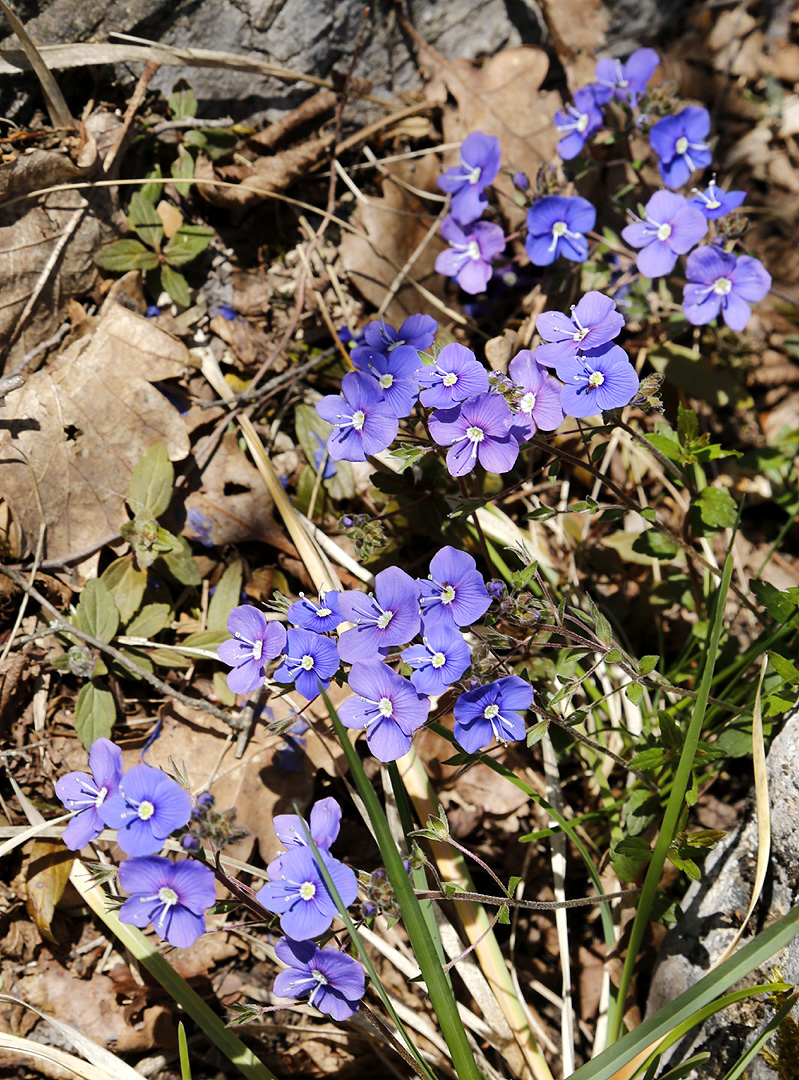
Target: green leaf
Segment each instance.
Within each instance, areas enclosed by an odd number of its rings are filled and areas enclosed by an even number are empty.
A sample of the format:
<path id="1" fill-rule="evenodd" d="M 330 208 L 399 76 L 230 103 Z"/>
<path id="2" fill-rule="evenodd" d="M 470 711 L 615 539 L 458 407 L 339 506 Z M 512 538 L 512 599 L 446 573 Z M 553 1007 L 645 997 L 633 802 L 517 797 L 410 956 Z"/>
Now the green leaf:
<path id="1" fill-rule="evenodd" d="M 216 587 L 208 608 L 207 625 L 210 630 L 226 631 L 228 617 L 233 608 L 239 605 L 243 576 L 243 564 L 241 560 L 236 560 L 226 568 Z"/>
<path id="2" fill-rule="evenodd" d="M 501 925 L 509 925 L 510 923 L 509 906 L 506 904 L 499 906 L 497 923 Z"/>
<path id="3" fill-rule="evenodd" d="M 161 555 L 160 558 L 174 578 L 181 584 L 189 586 L 199 586 L 201 582 L 201 577 L 193 558 L 188 542 L 182 537 L 176 537 L 171 534 L 166 533 L 174 543 L 172 550 Z"/>
<path id="4" fill-rule="evenodd" d="M 170 240 L 163 253 L 166 260 L 171 266 L 178 266 L 189 262 L 207 248 L 214 234 L 213 230 L 204 226 L 183 225 Z"/>
<path id="5" fill-rule="evenodd" d="M 197 648 L 214 649 L 224 641 L 229 639 L 231 635 L 226 629 L 222 630 L 208 629 L 203 631 L 199 631 L 187 636 L 182 643 L 188 647 Z"/>
<path id="6" fill-rule="evenodd" d="M 128 210 L 128 220 L 131 227 L 148 247 L 158 251 L 164 235 L 163 224 L 153 203 L 139 192 L 134 192 Z"/>
<path id="7" fill-rule="evenodd" d="M 169 459 L 167 449 L 163 443 L 155 443 L 136 464 L 132 476 L 127 500 L 135 517 L 146 511 L 156 518 L 166 511 L 172 496 L 174 485 L 174 469 Z"/>
<path id="8" fill-rule="evenodd" d="M 196 117 L 198 106 L 198 102 L 194 92 L 190 87 L 173 90 L 168 99 L 168 106 L 173 119 L 186 119 Z"/>
<path id="9" fill-rule="evenodd" d="M 694 410 L 685 408 L 681 405 L 678 405 L 678 417 L 677 432 L 680 445 L 685 449 L 689 449 L 699 436 L 699 426 L 697 414 Z"/>
<path id="10" fill-rule="evenodd" d="M 697 498 L 699 512 L 703 523 L 710 528 L 717 529 L 734 527 L 737 521 L 738 513 L 735 501 L 727 490 L 722 488 L 706 487 Z"/>
<path id="11" fill-rule="evenodd" d="M 625 695 L 629 701 L 635 705 L 639 705 L 643 697 L 643 687 L 638 683 L 634 682 L 629 684 L 625 688 Z"/>
<path id="12" fill-rule="evenodd" d="M 145 605 L 137 616 L 129 625 L 126 630 L 126 635 L 150 639 L 157 634 L 171 621 L 172 611 L 170 604 L 156 603 Z"/>
<path id="13" fill-rule="evenodd" d="M 110 642 L 118 628 L 120 615 L 115 603 L 114 598 L 106 584 L 98 579 L 91 579 L 83 590 L 76 612 L 75 623 L 79 629 L 104 643 Z"/>
<path id="14" fill-rule="evenodd" d="M 601 644 L 606 647 L 610 647 L 612 643 L 612 632 L 610 624 L 606 617 L 600 613 L 597 613 L 595 628 L 596 634 Z"/>
<path id="15" fill-rule="evenodd" d="M 679 442 L 673 432 L 661 431 L 645 435 L 646 440 L 662 454 L 670 460 L 676 462 L 682 462 L 682 454 Z"/>
<path id="16" fill-rule="evenodd" d="M 540 741 L 548 729 L 548 721 L 541 721 L 531 727 L 527 734 L 527 746 L 529 747 Z"/>
<path id="17" fill-rule="evenodd" d="M 142 601 L 147 582 L 147 572 L 135 566 L 132 553 L 115 560 L 109 565 L 99 579 L 106 585 L 113 597 L 123 624 L 127 623 L 138 609 Z"/>
<path id="18" fill-rule="evenodd" d="M 191 302 L 190 292 L 188 283 L 182 274 L 167 264 L 161 266 L 161 286 L 167 292 L 174 302 L 184 307 L 188 307 Z"/>
<path id="19" fill-rule="evenodd" d="M 672 541 L 653 528 L 640 535 L 633 543 L 631 548 L 636 552 L 660 560 L 672 560 L 678 553 L 679 549 Z"/>
<path id="20" fill-rule="evenodd" d="M 113 696 L 110 691 L 97 687 L 94 683 L 90 682 L 83 686 L 76 699 L 74 721 L 76 732 L 83 746 L 87 749 L 99 738 L 109 738 L 116 718 L 116 709 Z"/>
<path id="21" fill-rule="evenodd" d="M 777 674 L 787 682 L 791 684 L 799 683 L 799 669 L 789 660 L 777 653 L 773 652 L 769 652 L 769 661 Z"/>
<path id="22" fill-rule="evenodd" d="M 149 658 L 142 651 L 124 648 L 120 648 L 120 653 L 140 668 L 151 673 L 153 672 L 153 666 Z M 110 661 L 116 675 L 121 678 L 130 679 L 141 681 L 142 676 L 132 670 L 124 665 L 115 661 Z"/>
<path id="23" fill-rule="evenodd" d="M 660 659 L 659 655 L 646 655 L 639 660 L 638 669 L 642 676 L 650 674 L 656 667 Z"/>
<path id="24" fill-rule="evenodd" d="M 665 751 L 659 747 L 652 747 L 635 754 L 629 763 L 629 767 L 643 772 L 648 771 L 653 771 L 660 768 L 664 764 L 666 757 Z"/>
<path id="25" fill-rule="evenodd" d="M 788 597 L 769 582 L 753 580 L 750 584 L 750 589 L 754 594 L 757 600 L 770 616 L 780 623 L 785 623 L 795 615 L 797 608 Z"/>
<path id="26" fill-rule="evenodd" d="M 230 153 L 238 143 L 238 137 L 235 132 L 223 129 L 204 129 L 194 132 L 189 132 L 184 139 L 186 146 L 192 143 L 202 147 L 206 156 L 212 161 L 217 160 Z M 189 141 L 188 134 L 194 136 Z"/>
<path id="27" fill-rule="evenodd" d="M 104 246 L 94 255 L 94 261 L 97 266 L 110 271 L 121 272 L 138 269 L 143 270 L 150 270 L 158 266 L 158 257 L 154 252 L 145 247 L 138 239 L 123 239 Z"/>
<path id="28" fill-rule="evenodd" d="M 159 183 L 149 183 L 145 182 L 140 189 L 141 196 L 154 205 L 156 204 L 162 194 L 164 185 Z M 148 179 L 153 180 L 160 180 L 163 175 L 159 164 L 156 164 L 154 168 L 148 173 Z"/>
<path id="29" fill-rule="evenodd" d="M 165 649 L 158 649 L 149 651 L 149 658 L 153 664 L 170 669 L 186 669 L 192 666 L 195 661 L 181 655 L 171 650 Z"/>

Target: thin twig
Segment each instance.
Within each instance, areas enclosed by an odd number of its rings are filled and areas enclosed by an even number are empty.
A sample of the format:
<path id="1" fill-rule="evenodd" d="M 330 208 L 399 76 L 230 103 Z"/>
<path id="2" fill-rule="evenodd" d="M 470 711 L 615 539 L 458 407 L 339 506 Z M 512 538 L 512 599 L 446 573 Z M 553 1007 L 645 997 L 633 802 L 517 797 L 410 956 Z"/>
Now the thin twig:
<path id="1" fill-rule="evenodd" d="M 450 892 L 435 890 L 413 890 L 418 899 L 443 901 L 448 900 L 464 900 L 494 906 L 504 906 L 532 910 L 546 911 L 559 909 L 592 906 L 612 900 L 628 898 L 640 894 L 641 889 L 630 889 L 607 893 L 594 897 L 583 897 L 559 901 L 529 901 L 506 896 L 494 896 L 461 890 Z"/>

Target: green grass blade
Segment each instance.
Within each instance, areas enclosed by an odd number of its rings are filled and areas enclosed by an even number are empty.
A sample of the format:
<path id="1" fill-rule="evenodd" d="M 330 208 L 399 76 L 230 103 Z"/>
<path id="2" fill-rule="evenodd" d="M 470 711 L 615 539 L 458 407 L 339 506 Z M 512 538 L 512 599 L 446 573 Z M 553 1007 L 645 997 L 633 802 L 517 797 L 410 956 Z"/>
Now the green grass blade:
<path id="1" fill-rule="evenodd" d="M 182 1080 L 192 1080 L 190 1060 L 189 1058 L 187 1041 L 184 1024 L 179 1021 L 178 1028 L 178 1040 L 181 1075 Z"/>
<path id="2" fill-rule="evenodd" d="M 796 1002 L 796 997 L 794 993 L 782 1006 L 771 1020 L 763 1029 L 753 1043 L 737 1063 L 729 1071 L 722 1080 L 737 1080 L 761 1050 L 770 1037 L 788 1016 Z"/>

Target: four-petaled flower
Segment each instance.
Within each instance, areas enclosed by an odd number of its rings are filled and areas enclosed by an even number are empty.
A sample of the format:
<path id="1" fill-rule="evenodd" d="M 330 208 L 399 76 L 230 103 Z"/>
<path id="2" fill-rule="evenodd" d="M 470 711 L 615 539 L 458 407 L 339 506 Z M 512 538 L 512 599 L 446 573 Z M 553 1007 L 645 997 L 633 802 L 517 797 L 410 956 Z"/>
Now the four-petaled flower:
<path id="1" fill-rule="evenodd" d="M 187 824 L 191 815 L 191 800 L 189 794 L 175 782 L 158 769 L 145 765 L 137 765 L 128 771 L 121 780 L 117 793 L 104 800 L 97 809 L 105 825 L 118 830 L 117 843 L 126 854 L 134 856 L 151 855 L 162 848 L 167 837 L 175 830 Z"/>
<path id="2" fill-rule="evenodd" d="M 561 385 L 540 366 L 536 356 L 529 350 L 523 350 L 510 362 L 509 373 L 521 394 L 518 400 L 518 410 L 511 431 L 512 435 L 521 443 L 533 437 L 538 429 L 553 431 L 560 425 L 564 418 L 561 402 Z"/>
<path id="3" fill-rule="evenodd" d="M 460 163 L 445 171 L 437 182 L 441 190 L 452 195 L 450 206 L 452 216 L 461 223 L 467 224 L 477 220 L 488 205 L 482 194 L 495 178 L 500 168 L 501 151 L 499 139 L 476 130 L 466 137 L 460 148 Z"/>
<path id="4" fill-rule="evenodd" d="M 595 291 L 590 291 L 584 295 L 576 305 L 572 307 L 570 317 L 560 312 L 550 311 L 541 313 L 536 319 L 536 328 L 546 343 L 535 350 L 536 361 L 547 366 L 554 366 L 563 359 L 574 357 L 577 353 L 596 349 L 618 336 L 624 326 L 624 316 L 616 310 L 616 303 L 612 298 Z"/>
<path id="5" fill-rule="evenodd" d="M 358 1003 L 365 993 L 365 974 L 361 965 L 348 955 L 334 948 L 321 949 L 309 941 L 295 941 L 285 937 L 275 945 L 275 956 L 288 967 L 279 973 L 273 987 L 274 995 L 283 998 L 301 998 L 309 995 L 307 1003 L 337 1021 L 347 1020 L 358 1011 Z"/>
<path id="6" fill-rule="evenodd" d="M 287 613 L 288 620 L 293 624 L 318 633 L 333 631 L 343 620 L 338 607 L 338 592 L 332 590 L 325 593 L 320 591 L 318 600 L 307 598 L 304 593 L 300 593 L 300 599 L 290 606 Z"/>
<path id="7" fill-rule="evenodd" d="M 323 879 L 317 860 L 310 847 L 293 847 L 268 864 L 267 870 L 269 879 L 257 894 L 260 902 L 266 909 L 281 916 L 280 922 L 283 933 L 297 941 L 303 941 L 326 933 L 337 913 L 336 904 Z M 345 907 L 353 903 L 357 896 L 358 886 L 354 871 L 320 849 L 320 856 Z"/>
<path id="8" fill-rule="evenodd" d="M 505 743 L 522 739 L 525 732 L 524 721 L 520 713 L 528 711 L 533 699 L 533 688 L 518 676 L 508 676 L 469 691 L 459 697 L 454 706 L 455 722 L 453 732 L 456 739 L 467 752 L 474 753 L 489 746 L 493 739 Z"/>
<path id="9" fill-rule="evenodd" d="M 441 621 L 425 627 L 422 645 L 416 645 L 404 650 L 401 655 L 404 662 L 415 669 L 410 676 L 411 683 L 420 694 L 439 696 L 466 671 L 471 662 L 471 651 L 460 633 Z"/>
<path id="10" fill-rule="evenodd" d="M 328 689 L 332 677 L 338 669 L 340 662 L 336 643 L 329 638 L 302 628 L 293 628 L 288 631 L 285 656 L 273 675 L 276 682 L 287 683 L 293 682 L 299 694 L 310 700 L 318 696 L 320 692 Z"/>
<path id="11" fill-rule="evenodd" d="M 585 355 L 562 361 L 557 367 L 557 374 L 564 384 L 561 394 L 561 404 L 566 415 L 578 418 L 596 415 L 607 410 L 624 406 L 630 402 L 639 389 L 639 379 L 624 350 L 618 345 L 609 345 L 600 352 Z"/>
<path id="12" fill-rule="evenodd" d="M 422 367 L 417 373 L 418 384 L 423 388 L 419 399 L 425 407 L 442 408 L 449 408 L 469 398 L 488 391 L 489 387 L 488 373 L 483 365 L 476 359 L 473 351 L 457 343 L 452 343 L 445 346 L 438 354 L 435 364 Z"/>
<path id="13" fill-rule="evenodd" d="M 396 417 L 401 418 L 409 415 L 418 397 L 419 389 L 415 376 L 422 363 L 417 350 L 413 346 L 402 345 L 386 353 L 374 351 L 366 358 L 362 357 L 356 362 L 353 356 L 353 363 L 356 368 L 368 372 L 377 382 L 382 392 L 383 399 Z"/>
<path id="14" fill-rule="evenodd" d="M 437 255 L 434 268 L 436 272 L 448 277 L 455 278 L 459 286 L 467 293 L 475 295 L 484 291 L 493 274 L 492 262 L 504 250 L 506 241 L 503 230 L 499 225 L 483 221 L 472 224 L 459 223 L 452 215 L 448 215 L 440 227 L 441 236 L 451 246 Z"/>
<path id="15" fill-rule="evenodd" d="M 373 358 L 376 352 L 387 355 L 400 346 L 407 346 L 419 351 L 427 350 L 433 342 L 438 326 L 437 322 L 431 315 L 417 314 L 407 317 L 398 330 L 383 321 L 370 321 L 363 329 L 362 342 L 352 350 L 351 357 L 354 368 L 364 370 L 364 364 Z"/>
<path id="16" fill-rule="evenodd" d="M 233 609 L 228 617 L 227 628 L 233 637 L 219 646 L 217 652 L 220 659 L 234 669 L 227 674 L 228 689 L 237 694 L 247 694 L 264 685 L 266 678 L 265 666 L 267 661 L 275 658 L 285 649 L 286 631 L 280 622 L 268 620 L 265 614 L 251 605 L 242 605 Z"/>
<path id="17" fill-rule="evenodd" d="M 215 904 L 214 873 L 209 867 L 199 862 L 191 860 L 174 863 L 160 855 L 126 859 L 119 866 L 119 883 L 130 895 L 118 912 L 120 921 L 142 928 L 152 923 L 157 935 L 175 947 L 186 948 L 193 944 L 205 931 L 204 913 Z"/>
<path id="18" fill-rule="evenodd" d="M 632 246 L 641 249 L 636 256 L 637 269 L 646 277 L 653 278 L 667 274 L 673 269 L 679 255 L 689 252 L 708 231 L 707 219 L 703 213 L 682 196 L 663 190 L 654 193 L 644 208 L 644 220 L 633 222 L 622 230 L 622 238 Z"/>
<path id="19" fill-rule="evenodd" d="M 477 570 L 474 558 L 467 553 L 446 545 L 431 559 L 429 579 L 420 579 L 421 595 L 420 601 L 424 622 L 425 633 L 429 634 L 429 628 L 438 622 L 452 629 L 469 626 L 480 618 L 488 609 L 492 600 L 486 589 L 482 574 Z"/>
<path id="20" fill-rule="evenodd" d="M 589 252 L 585 233 L 593 229 L 596 221 L 596 209 L 589 201 L 579 196 L 566 197 L 552 195 L 538 200 L 529 210 L 527 216 L 527 236 L 525 242 L 526 251 L 532 263 L 538 266 L 550 266 L 560 255 L 572 261 L 584 262 Z"/>
<path id="21" fill-rule="evenodd" d="M 319 850 L 328 851 L 339 834 L 340 822 L 342 814 L 340 806 L 334 798 L 328 797 L 316 802 L 311 809 L 310 825 L 303 819 L 294 814 L 286 814 L 276 815 L 273 819 L 273 825 L 278 838 L 286 848 L 310 846 L 307 839 L 302 825 L 306 826 L 314 842 Z"/>
<path id="22" fill-rule="evenodd" d="M 450 446 L 446 459 L 448 472 L 455 477 L 470 473 L 478 461 L 487 471 L 500 474 L 510 471 L 518 457 L 519 445 L 510 433 L 514 418 L 506 401 L 500 394 L 484 393 L 467 400 L 455 408 L 435 411 L 428 420 L 432 437 L 440 446 Z"/>
<path id="23" fill-rule="evenodd" d="M 684 288 L 684 309 L 687 320 L 694 325 L 702 325 L 712 321 L 720 312 L 728 327 L 738 332 L 744 329 L 751 315 L 750 304 L 763 299 L 771 288 L 771 276 L 757 259 L 749 256 L 737 257 L 712 245 L 699 248 L 687 259 L 686 270 L 688 283 Z"/>
<path id="24" fill-rule="evenodd" d="M 586 86 L 577 90 L 574 95 L 574 104 L 566 104 L 566 111 L 559 110 L 555 113 L 554 123 L 556 130 L 564 136 L 558 143 L 556 149 L 563 160 L 571 160 L 581 152 L 586 141 L 602 126 L 603 118 L 591 86 Z"/>
<path id="25" fill-rule="evenodd" d="M 355 590 L 342 592 L 339 597 L 339 608 L 344 618 L 356 625 L 341 634 L 338 643 L 339 656 L 348 663 L 375 657 L 381 647 L 404 645 L 418 633 L 420 626 L 418 603 L 420 592 L 419 584 L 399 567 L 392 566 L 376 574 L 374 596 Z"/>
<path id="26" fill-rule="evenodd" d="M 364 461 L 370 455 L 384 450 L 393 442 L 398 430 L 397 416 L 386 401 L 377 380 L 368 375 L 351 371 L 342 378 L 342 395 L 326 395 L 316 405 L 317 413 L 335 427 L 328 440 L 329 455 L 335 461 Z"/>
<path id="27" fill-rule="evenodd" d="M 351 729 L 366 729 L 366 739 L 370 752 L 381 762 L 395 761 L 410 750 L 413 734 L 427 719 L 430 703 L 428 697 L 420 697 L 413 685 L 394 671 L 379 659 L 356 662 L 350 672 L 348 682 L 355 694 L 344 702 L 338 710 L 341 722 Z"/>
<path id="28" fill-rule="evenodd" d="M 710 116 L 707 110 L 698 106 L 688 106 L 679 113 L 661 118 L 650 130 L 650 143 L 657 156 L 660 173 L 666 186 L 673 189 L 681 188 L 687 182 L 694 171 L 704 169 L 711 163 L 712 154 L 705 140 L 710 130 Z"/>
<path id="29" fill-rule="evenodd" d="M 626 62 L 622 64 L 618 59 L 604 58 L 598 61 L 595 76 L 596 82 L 593 86 L 597 102 L 604 105 L 614 97 L 619 101 L 635 107 L 639 96 L 644 93 L 649 80 L 660 62 L 658 54 L 650 48 L 643 48 L 632 53 Z"/>
<path id="30" fill-rule="evenodd" d="M 740 207 L 745 200 L 746 192 L 742 190 L 726 191 L 717 186 L 715 174 L 704 192 L 697 188 L 692 189 L 693 198 L 688 201 L 698 208 L 708 220 L 715 220 L 729 214 Z"/>
<path id="31" fill-rule="evenodd" d="M 71 772 L 60 778 L 55 785 L 55 794 L 68 810 L 77 811 L 64 830 L 62 840 L 70 850 L 80 850 L 97 837 L 103 831 L 104 823 L 99 813 L 99 808 L 107 798 L 117 793 L 123 774 L 122 755 L 120 749 L 107 739 L 101 737 L 92 743 L 89 753 L 89 767 L 92 775 L 80 772 Z"/>

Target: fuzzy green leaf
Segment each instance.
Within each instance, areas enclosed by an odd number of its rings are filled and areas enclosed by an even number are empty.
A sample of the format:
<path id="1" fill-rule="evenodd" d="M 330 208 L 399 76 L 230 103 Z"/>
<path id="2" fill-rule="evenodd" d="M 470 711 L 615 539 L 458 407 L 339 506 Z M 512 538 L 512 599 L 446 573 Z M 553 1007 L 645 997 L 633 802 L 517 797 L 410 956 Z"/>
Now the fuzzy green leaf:
<path id="1" fill-rule="evenodd" d="M 233 608 L 239 605 L 243 576 L 243 565 L 241 560 L 237 560 L 228 566 L 217 584 L 208 609 L 207 625 L 210 630 L 226 631 L 228 617 Z"/>
<path id="2" fill-rule="evenodd" d="M 153 251 L 147 248 L 138 240 L 130 238 L 113 242 L 101 248 L 94 256 L 94 261 L 96 265 L 104 269 L 116 272 L 123 272 L 136 269 L 145 270 L 153 269 L 158 266 L 158 257 Z"/>
<path id="3" fill-rule="evenodd" d="M 129 625 L 126 631 L 127 635 L 142 638 L 151 639 L 165 627 L 171 621 L 172 611 L 170 605 L 161 603 L 146 604 Z"/>
<path id="4" fill-rule="evenodd" d="M 171 266 L 177 266 L 190 262 L 206 249 L 214 235 L 213 230 L 203 226 L 184 225 L 175 234 L 169 242 L 163 253 L 166 260 Z"/>
<path id="5" fill-rule="evenodd" d="M 174 302 L 184 307 L 189 307 L 191 300 L 190 291 L 188 283 L 183 275 L 167 264 L 161 266 L 161 282 L 163 289 L 167 292 Z"/>
<path id="6" fill-rule="evenodd" d="M 127 501 L 136 517 L 144 511 L 157 518 L 166 511 L 172 496 L 174 485 L 174 469 L 168 457 L 167 449 L 163 443 L 156 443 L 137 463 L 133 472 Z"/>
<path id="7" fill-rule="evenodd" d="M 140 192 L 135 192 L 132 197 L 128 210 L 128 220 L 131 227 L 148 247 L 158 251 L 164 235 L 163 224 L 153 203 Z"/>
<path id="8" fill-rule="evenodd" d="M 99 738 L 109 738 L 116 716 L 116 709 L 113 697 L 110 691 L 97 687 L 94 683 L 90 682 L 83 686 L 76 699 L 74 721 L 76 732 L 83 746 L 87 749 Z"/>
<path id="9" fill-rule="evenodd" d="M 737 521 L 738 513 L 735 501 L 727 490 L 722 488 L 707 487 L 698 495 L 697 502 L 702 522 L 711 529 L 733 528 Z"/>
<path id="10" fill-rule="evenodd" d="M 120 616 L 113 597 L 106 584 L 98 579 L 91 579 L 83 590 L 76 612 L 75 622 L 79 629 L 104 643 L 110 642 L 118 628 Z"/>
<path id="11" fill-rule="evenodd" d="M 99 579 L 107 586 L 113 597 L 123 624 L 127 623 L 138 609 L 142 601 L 147 582 L 147 575 L 145 570 L 135 567 L 132 554 L 128 554 L 116 560 L 109 565 Z"/>

